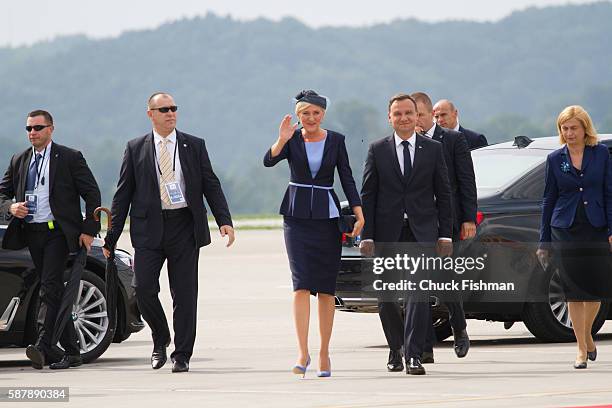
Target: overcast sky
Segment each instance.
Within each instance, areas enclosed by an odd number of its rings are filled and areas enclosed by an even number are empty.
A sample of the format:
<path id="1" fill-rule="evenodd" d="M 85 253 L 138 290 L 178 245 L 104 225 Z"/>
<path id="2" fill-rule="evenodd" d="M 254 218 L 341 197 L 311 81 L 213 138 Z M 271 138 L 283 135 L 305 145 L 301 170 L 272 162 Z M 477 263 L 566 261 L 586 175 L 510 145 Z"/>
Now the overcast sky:
<path id="1" fill-rule="evenodd" d="M 275 20 L 289 15 L 315 27 L 325 25 L 346 25 L 357 26 L 390 21 L 394 19 L 413 17 L 428 21 L 459 19 L 483 21 L 500 19 L 514 11 L 531 6 L 539 7 L 571 3 L 589 3 L 593 0 L 438 0 L 434 1 L 382 0 L 225 0 L 120 0 L 3 0 L 0 4 L 0 46 L 16 46 L 53 38 L 59 35 L 82 33 L 92 37 L 102 37 L 115 36 L 126 30 L 153 28 L 163 23 L 185 17 L 202 16 L 210 11 L 223 16 L 230 15 L 237 19 L 248 20 L 263 16 Z"/>

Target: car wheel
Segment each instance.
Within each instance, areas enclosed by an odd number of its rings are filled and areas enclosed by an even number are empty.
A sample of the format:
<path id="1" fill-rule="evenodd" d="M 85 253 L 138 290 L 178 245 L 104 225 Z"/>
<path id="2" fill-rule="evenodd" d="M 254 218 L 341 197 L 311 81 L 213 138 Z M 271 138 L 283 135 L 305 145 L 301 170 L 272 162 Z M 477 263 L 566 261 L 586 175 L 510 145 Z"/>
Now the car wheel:
<path id="1" fill-rule="evenodd" d="M 109 330 L 116 325 L 116 321 L 111 322 L 108 316 L 108 311 L 105 293 L 105 283 L 101 278 L 91 271 L 84 270 L 79 289 L 77 300 L 73 306 L 72 319 L 76 331 L 82 359 L 86 363 L 92 362 L 99 357 L 107 350 L 113 339 L 114 330 Z M 50 354 L 50 361 L 57 359 L 64 352 L 58 344 Z"/>
<path id="2" fill-rule="evenodd" d="M 549 302 L 526 303 L 523 312 L 523 319 L 524 323 L 531 333 L 537 338 L 543 341 L 550 342 L 564 342 L 575 341 L 567 303 L 563 298 L 562 289 L 558 272 L 557 270 L 552 276 L 549 285 Z M 594 335 L 599 331 L 605 322 L 609 305 L 603 301 L 593 324 L 591 332 Z"/>

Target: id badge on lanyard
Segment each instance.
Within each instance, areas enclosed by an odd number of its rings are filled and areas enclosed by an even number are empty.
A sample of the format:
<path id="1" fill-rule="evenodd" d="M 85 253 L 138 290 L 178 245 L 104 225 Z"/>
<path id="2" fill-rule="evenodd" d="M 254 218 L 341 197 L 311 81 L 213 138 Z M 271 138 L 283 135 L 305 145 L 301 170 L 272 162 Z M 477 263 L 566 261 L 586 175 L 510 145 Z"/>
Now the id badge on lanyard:
<path id="1" fill-rule="evenodd" d="M 169 197 L 171 204 L 175 205 L 176 204 L 182 204 L 186 202 L 182 191 L 179 183 L 175 181 L 164 184 Z"/>
<path id="2" fill-rule="evenodd" d="M 36 190 L 32 191 L 26 191 L 25 194 L 25 198 L 26 206 L 28 209 L 28 215 L 33 215 L 37 214 L 38 200 L 38 195 L 36 191 Z"/>

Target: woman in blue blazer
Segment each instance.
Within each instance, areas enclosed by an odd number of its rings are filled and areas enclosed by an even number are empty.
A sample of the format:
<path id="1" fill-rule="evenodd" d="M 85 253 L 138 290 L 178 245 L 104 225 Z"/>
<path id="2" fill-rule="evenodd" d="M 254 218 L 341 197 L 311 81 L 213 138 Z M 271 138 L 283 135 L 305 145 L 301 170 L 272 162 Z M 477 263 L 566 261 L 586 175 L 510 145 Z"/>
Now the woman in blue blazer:
<path id="1" fill-rule="evenodd" d="M 353 230 L 347 235 L 358 236 L 364 224 L 360 198 L 352 174 L 343 135 L 320 127 L 328 101 L 313 91 L 303 91 L 296 96 L 296 114 L 303 127 L 297 130 L 297 124 L 291 125 L 291 115 L 286 115 L 280 125 L 278 139 L 264 156 L 264 165 L 269 168 L 284 159 L 288 161 L 291 174 L 290 181 L 279 211 L 284 215 L 284 237 L 292 275 L 294 294 L 293 305 L 299 352 L 298 362 L 291 371 L 304 377 L 310 361 L 308 349 L 308 338 L 310 307 L 310 294 L 318 296 L 318 308 L 320 339 L 319 377 L 331 376 L 331 363 L 329 357 L 329 344 L 333 325 L 335 285 L 340 266 L 341 252 L 341 232 L 339 227 L 340 203 L 333 189 L 335 169 L 337 169 L 343 189 L 356 218 Z"/>
<path id="2" fill-rule="evenodd" d="M 550 248 L 560 255 L 560 276 L 578 347 L 574 368 L 581 369 L 587 367 L 587 360 L 596 360 L 597 352 L 591 332 L 593 323 L 603 299 L 609 299 L 612 276 L 610 253 L 612 249 L 612 165 L 607 146 L 598 143 L 597 133 L 587 112 L 581 106 L 569 106 L 562 111 L 557 120 L 557 126 L 563 147 L 547 155 L 546 174 L 540 241 L 539 257 L 548 258 Z"/>

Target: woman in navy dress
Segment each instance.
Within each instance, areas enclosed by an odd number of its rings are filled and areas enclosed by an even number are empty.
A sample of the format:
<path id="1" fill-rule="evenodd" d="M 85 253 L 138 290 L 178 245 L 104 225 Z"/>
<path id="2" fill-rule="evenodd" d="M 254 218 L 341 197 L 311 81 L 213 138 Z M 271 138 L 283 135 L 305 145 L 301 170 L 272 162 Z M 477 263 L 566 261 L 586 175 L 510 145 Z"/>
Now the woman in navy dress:
<path id="1" fill-rule="evenodd" d="M 560 140 L 565 146 L 548 155 L 546 165 L 546 176 L 542 218 L 539 257 L 548 258 L 550 248 L 560 256 L 560 278 L 578 346 L 578 352 L 573 368 L 582 369 L 587 367 L 587 360 L 596 360 L 597 352 L 592 335 L 592 327 L 603 299 L 610 299 L 612 275 L 610 256 L 612 248 L 612 165 L 607 147 L 598 143 L 597 133 L 587 112 L 581 106 L 569 106 L 560 113 L 557 122 Z"/>
<path id="2" fill-rule="evenodd" d="M 305 375 L 310 359 L 308 348 L 308 337 L 310 310 L 310 295 L 317 295 L 320 337 L 319 376 L 326 377 L 331 375 L 331 363 L 329 357 L 329 348 L 335 308 L 334 299 L 337 274 L 340 268 L 341 250 L 341 232 L 339 227 L 340 203 L 333 189 L 335 170 L 337 168 L 343 190 L 356 217 L 354 228 L 348 235 L 353 236 L 359 235 L 364 224 L 361 202 L 352 174 L 343 135 L 321 128 L 328 100 L 313 91 L 302 91 L 296 97 L 295 111 L 302 128 L 297 130 L 297 124 L 291 125 L 291 115 L 286 115 L 280 124 L 278 139 L 264 156 L 264 165 L 270 168 L 286 158 L 292 175 L 279 212 L 284 215 L 284 237 L 292 275 L 294 295 L 293 306 L 299 351 L 298 361 L 292 370 L 295 374 Z"/>

